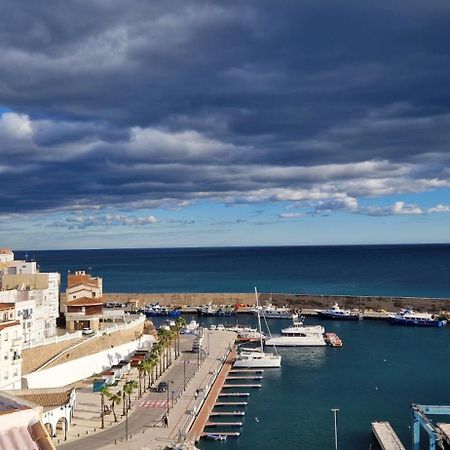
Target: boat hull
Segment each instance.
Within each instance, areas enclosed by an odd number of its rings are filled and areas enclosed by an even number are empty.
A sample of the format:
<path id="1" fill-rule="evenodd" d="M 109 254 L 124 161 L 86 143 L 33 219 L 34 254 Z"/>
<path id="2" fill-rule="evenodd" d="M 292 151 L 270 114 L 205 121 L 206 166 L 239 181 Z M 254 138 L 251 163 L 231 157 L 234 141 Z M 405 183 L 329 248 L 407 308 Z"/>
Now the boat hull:
<path id="1" fill-rule="evenodd" d="M 388 319 L 388 320 L 390 324 L 404 326 L 427 327 L 433 327 L 433 328 L 445 326 L 448 323 L 444 320 L 440 320 L 420 321 L 409 319 L 408 321 L 407 319 L 393 318 L 392 317 Z"/>
<path id="2" fill-rule="evenodd" d="M 269 345 L 274 345 L 278 347 L 309 347 L 326 346 L 326 343 L 324 339 L 312 338 L 314 339 L 308 338 L 301 338 L 279 337 L 273 337 L 273 338 L 266 340 L 265 344 L 271 346 Z"/>
<path id="3" fill-rule="evenodd" d="M 241 359 L 237 358 L 234 363 L 232 367 L 239 368 L 277 368 L 281 367 L 281 356 L 271 358 L 251 359 Z"/>
<path id="4" fill-rule="evenodd" d="M 334 314 L 321 311 L 318 311 L 318 315 L 322 318 L 324 319 L 335 320 L 351 320 L 355 321 L 363 319 L 362 318 L 362 317 L 358 315 L 336 315 Z"/>

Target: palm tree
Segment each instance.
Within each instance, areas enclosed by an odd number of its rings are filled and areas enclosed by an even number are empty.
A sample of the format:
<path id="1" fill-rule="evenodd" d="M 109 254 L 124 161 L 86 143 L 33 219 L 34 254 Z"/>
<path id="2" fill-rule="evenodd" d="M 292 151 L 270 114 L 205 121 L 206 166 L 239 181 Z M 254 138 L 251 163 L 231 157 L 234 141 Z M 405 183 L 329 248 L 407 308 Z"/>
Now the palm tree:
<path id="1" fill-rule="evenodd" d="M 136 380 L 130 380 L 126 382 L 123 389 L 124 393 L 126 393 L 128 397 L 128 401 L 127 410 L 130 410 L 131 408 L 131 395 L 136 388 L 138 387 L 138 382 L 137 384 Z"/>
<path id="2" fill-rule="evenodd" d="M 143 360 L 139 362 L 138 367 L 139 385 L 138 383 L 139 391 L 138 395 L 140 399 L 142 396 L 142 379 L 145 372 L 144 369 L 144 360 Z"/>
<path id="3" fill-rule="evenodd" d="M 111 403 L 111 409 L 113 413 L 114 417 L 114 421 L 116 422 L 118 421 L 115 409 L 115 405 L 120 405 L 120 404 L 122 397 L 122 393 L 119 391 L 114 394 L 112 393 L 108 395 L 109 399 Z"/>
<path id="4" fill-rule="evenodd" d="M 101 402 L 101 411 L 100 415 L 101 419 L 101 429 L 104 429 L 104 424 L 105 400 L 105 396 L 108 396 L 109 398 L 110 392 L 107 386 L 103 386 L 100 390 Z"/>
<path id="5" fill-rule="evenodd" d="M 186 321 L 183 317 L 179 317 L 178 319 L 177 317 L 175 329 L 176 329 L 176 339 L 177 345 L 176 352 L 176 356 L 177 358 L 180 354 L 180 332 L 182 328 L 186 325 Z"/>

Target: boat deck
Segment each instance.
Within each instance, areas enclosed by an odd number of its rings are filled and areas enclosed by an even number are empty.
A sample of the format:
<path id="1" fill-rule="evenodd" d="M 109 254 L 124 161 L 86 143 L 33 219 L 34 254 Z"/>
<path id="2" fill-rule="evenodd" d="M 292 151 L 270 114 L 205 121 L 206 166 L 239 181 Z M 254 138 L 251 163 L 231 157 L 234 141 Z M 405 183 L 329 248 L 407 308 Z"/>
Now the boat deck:
<path id="1" fill-rule="evenodd" d="M 399 438 L 393 429 L 389 422 L 372 422 L 372 430 L 382 450 L 405 450 L 405 448 L 401 442 Z"/>

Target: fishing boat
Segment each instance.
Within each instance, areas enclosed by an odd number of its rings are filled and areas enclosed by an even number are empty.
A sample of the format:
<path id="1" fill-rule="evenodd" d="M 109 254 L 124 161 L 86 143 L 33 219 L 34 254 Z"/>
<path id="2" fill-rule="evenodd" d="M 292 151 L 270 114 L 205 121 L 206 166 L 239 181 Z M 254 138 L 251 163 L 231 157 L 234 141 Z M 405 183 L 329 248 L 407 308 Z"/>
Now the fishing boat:
<path id="1" fill-rule="evenodd" d="M 145 305 L 145 307 L 140 310 L 143 313 L 148 317 L 156 317 L 167 316 L 173 318 L 178 318 L 182 312 L 178 309 L 172 309 L 168 307 L 162 306 L 158 303 L 155 304 Z"/>
<path id="2" fill-rule="evenodd" d="M 264 352 L 262 333 L 261 328 L 261 318 L 259 306 L 258 293 L 256 287 L 255 289 L 256 306 L 258 323 L 258 330 L 261 335 L 259 348 L 248 350 L 250 349 L 240 351 L 236 358 L 233 366 L 239 368 L 277 368 L 281 366 L 281 356 L 277 354 Z"/>
<path id="3" fill-rule="evenodd" d="M 438 327 L 445 326 L 448 320 L 440 319 L 434 315 L 427 313 L 419 313 L 414 311 L 410 308 L 406 308 L 395 314 L 389 315 L 388 319 L 389 323 L 396 325 L 410 326 L 433 327 Z"/>
<path id="4" fill-rule="evenodd" d="M 265 345 L 271 345 L 292 347 L 311 346 L 325 346 L 326 344 L 323 336 L 325 331 L 322 326 L 305 326 L 302 321 L 294 321 L 291 327 L 281 329 L 281 336 L 272 336 L 266 340 Z"/>
<path id="5" fill-rule="evenodd" d="M 260 306 L 254 309 L 253 312 L 255 315 L 259 312 L 262 317 L 266 319 L 289 319 L 294 320 L 298 319 L 298 314 L 294 312 L 289 308 L 285 306 L 280 307 L 272 305 L 273 304 L 269 303 L 264 306 Z"/>
<path id="6" fill-rule="evenodd" d="M 203 305 L 197 308 L 198 314 L 204 316 L 215 316 L 217 313 L 219 308 L 216 306 L 211 303 L 213 302 L 209 302 L 207 305 Z"/>
<path id="7" fill-rule="evenodd" d="M 334 303 L 330 308 L 321 310 L 315 310 L 321 317 L 325 319 L 346 320 L 361 320 L 363 317 L 359 312 L 346 309 L 341 309 L 338 304 L 339 303 Z"/>

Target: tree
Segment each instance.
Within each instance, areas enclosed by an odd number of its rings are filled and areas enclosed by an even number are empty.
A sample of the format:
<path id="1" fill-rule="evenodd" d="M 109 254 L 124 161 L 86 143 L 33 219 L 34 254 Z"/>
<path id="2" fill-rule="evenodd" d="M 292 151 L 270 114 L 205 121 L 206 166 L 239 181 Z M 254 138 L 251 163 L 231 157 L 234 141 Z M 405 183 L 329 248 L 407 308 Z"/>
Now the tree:
<path id="1" fill-rule="evenodd" d="M 126 382 L 123 389 L 124 393 L 128 396 L 128 403 L 126 409 L 129 410 L 131 409 L 131 395 L 136 388 L 138 387 L 138 382 L 137 384 L 136 380 L 130 380 Z"/>
<path id="2" fill-rule="evenodd" d="M 100 415 L 101 419 L 101 429 L 104 429 L 105 401 L 105 396 L 109 396 L 110 395 L 110 391 L 109 391 L 107 386 L 103 386 L 100 390 L 101 402 L 101 411 Z"/>
<path id="3" fill-rule="evenodd" d="M 144 373 L 145 375 L 144 366 L 144 360 L 141 360 L 138 365 L 139 384 L 138 386 L 139 388 L 138 395 L 140 399 L 142 396 L 142 380 Z"/>
<path id="4" fill-rule="evenodd" d="M 115 406 L 120 404 L 122 397 L 122 393 L 119 391 L 115 393 L 116 394 L 110 393 L 109 396 L 108 396 L 111 403 L 111 409 L 113 413 L 114 417 L 114 421 L 116 422 L 118 421 L 115 409 Z"/>

